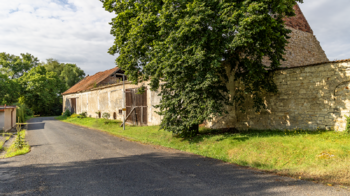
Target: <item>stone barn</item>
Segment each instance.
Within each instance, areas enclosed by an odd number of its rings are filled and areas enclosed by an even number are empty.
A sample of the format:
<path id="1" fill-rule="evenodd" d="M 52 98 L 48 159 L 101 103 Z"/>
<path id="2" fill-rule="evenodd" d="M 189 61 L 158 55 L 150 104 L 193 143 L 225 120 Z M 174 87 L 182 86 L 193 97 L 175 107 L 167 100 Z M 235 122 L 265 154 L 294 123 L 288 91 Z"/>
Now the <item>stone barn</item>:
<path id="1" fill-rule="evenodd" d="M 331 129 L 341 131 L 345 130 L 346 122 L 346 115 L 350 115 L 350 59 L 330 62 L 313 33 L 311 28 L 304 16 L 298 5 L 294 5 L 296 16 L 284 19 L 286 27 L 292 31 L 290 37 L 285 56 L 286 61 L 282 62 L 282 68 L 275 72 L 275 77 L 274 79 L 279 91 L 276 95 L 272 94 L 267 94 L 264 96 L 266 109 L 257 113 L 251 106 L 253 101 L 250 97 L 246 97 L 245 105 L 246 113 L 241 113 L 237 105 L 225 108 L 229 111 L 229 114 L 222 117 L 215 118 L 212 122 L 207 122 L 207 127 L 214 128 L 223 128 L 234 127 L 240 129 L 293 129 L 298 128 L 311 130 L 320 129 Z M 232 77 L 227 86 L 231 92 L 234 88 Z"/>
<path id="2" fill-rule="evenodd" d="M 101 118 L 104 113 L 109 113 L 111 119 L 123 120 L 123 78 L 119 74 L 125 73 L 117 67 L 115 68 L 101 72 L 99 72 L 92 76 L 88 76 L 62 94 L 63 96 L 63 111 L 68 109 L 73 113 L 81 114 L 79 113 L 87 112 L 88 116 Z M 142 84 L 135 85 L 125 79 L 125 83 L 126 109 L 126 116 L 128 116 L 127 122 L 132 124 L 141 125 L 160 125 L 161 117 L 154 111 L 158 111 L 153 106 L 158 104 L 160 100 L 158 92 L 150 91 L 149 85 L 145 84 L 146 90 L 144 94 L 136 94 L 138 88 L 142 87 Z"/>
<path id="3" fill-rule="evenodd" d="M 258 113 L 252 108 L 252 97 L 246 97 L 246 113 L 241 113 L 237 106 L 227 107 L 229 114 L 215 119 L 210 122 L 206 122 L 206 126 L 210 128 L 223 128 L 234 127 L 240 129 L 252 128 L 257 129 L 292 129 L 296 128 L 309 129 L 333 129 L 341 131 L 345 129 L 345 115 L 349 115 L 350 107 L 350 60 L 335 61 L 330 62 L 298 5 L 294 5 L 296 16 L 284 19 L 286 27 L 291 30 L 290 38 L 284 57 L 286 61 L 282 62 L 281 69 L 275 72 L 275 81 L 279 90 L 278 94 L 268 94 L 264 95 L 266 108 Z M 123 91 L 122 78 L 115 73 L 123 73 L 118 67 L 87 77 L 67 91 L 63 93 L 63 110 L 68 109 L 75 113 L 87 112 L 89 116 L 97 116 L 96 112 L 109 112 L 112 118 L 122 120 L 122 95 Z M 156 109 L 152 106 L 159 104 L 160 99 L 159 94 L 148 89 L 142 96 L 134 93 L 142 84 L 134 85 L 126 80 L 126 115 L 130 114 L 128 121 L 135 124 L 154 125 L 160 124 L 162 118 L 155 113 Z M 226 86 L 233 93 L 235 86 L 232 76 Z M 268 60 L 263 61 L 268 64 Z"/>

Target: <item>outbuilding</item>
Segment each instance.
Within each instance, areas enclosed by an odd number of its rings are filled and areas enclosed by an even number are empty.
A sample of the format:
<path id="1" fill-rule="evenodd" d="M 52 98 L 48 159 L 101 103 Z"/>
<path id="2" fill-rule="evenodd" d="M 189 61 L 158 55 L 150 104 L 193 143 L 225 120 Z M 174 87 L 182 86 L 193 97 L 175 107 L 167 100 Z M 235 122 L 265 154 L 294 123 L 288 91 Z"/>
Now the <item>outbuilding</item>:
<path id="1" fill-rule="evenodd" d="M 8 106 L 4 105 L 6 106 L 0 106 L 0 130 L 8 131 L 16 126 L 16 106 Z"/>
<path id="2" fill-rule="evenodd" d="M 159 125 L 162 117 L 157 114 L 158 109 L 153 106 L 159 104 L 161 97 L 158 95 L 160 91 L 151 91 L 148 82 L 143 82 L 136 85 L 127 80 L 126 76 L 123 83 L 123 77 L 124 71 L 117 67 L 113 68 L 105 71 L 99 72 L 92 76 L 88 76 L 62 94 L 63 96 L 63 111 L 69 110 L 72 113 L 80 114 L 85 113 L 90 117 L 94 117 L 101 118 L 104 113 L 109 113 L 110 119 L 123 120 L 124 114 L 126 118 L 126 123 L 137 125 Z M 145 92 L 141 94 L 136 93 L 141 86 L 145 86 Z M 123 100 L 123 94 L 125 94 L 125 100 Z"/>

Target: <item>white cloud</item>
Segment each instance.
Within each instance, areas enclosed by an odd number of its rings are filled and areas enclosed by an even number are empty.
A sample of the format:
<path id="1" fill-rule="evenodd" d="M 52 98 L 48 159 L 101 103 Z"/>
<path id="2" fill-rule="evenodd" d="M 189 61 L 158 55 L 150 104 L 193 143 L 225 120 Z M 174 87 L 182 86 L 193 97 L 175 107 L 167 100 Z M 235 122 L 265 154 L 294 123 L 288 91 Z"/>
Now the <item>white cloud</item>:
<path id="1" fill-rule="evenodd" d="M 0 52 L 4 52 L 17 55 L 28 52 L 39 58 L 42 61 L 48 58 L 54 58 L 62 62 L 76 63 L 80 67 L 88 74 L 93 74 L 96 72 L 111 68 L 115 66 L 114 62 L 116 57 L 112 56 L 107 53 L 108 49 L 113 43 L 114 37 L 109 34 L 110 30 L 109 23 L 114 15 L 104 10 L 100 1 L 96 0 L 71 0 L 63 1 L 53 0 L 49 1 L 45 0 L 12 0 L 10 1 L 0 1 Z"/>
<path id="2" fill-rule="evenodd" d="M 105 11 L 102 7 L 102 3 L 98 0 L 14 0 L 6 1 L 2 0 L 0 4 L 0 52 L 4 52 L 17 55 L 28 52 L 43 60 L 50 58 L 54 58 L 62 62 L 76 63 L 80 67 L 88 74 L 93 74 L 96 72 L 109 69 L 115 66 L 115 60 L 116 56 L 112 56 L 107 53 L 109 47 L 113 45 L 114 37 L 109 34 L 110 30 L 109 23 L 114 14 Z M 350 11 L 350 4 L 349 0 L 308 0 L 300 6 L 311 27 L 330 60 L 350 58 L 350 17 L 347 16 Z"/>
<path id="3" fill-rule="evenodd" d="M 325 51 L 330 60 L 350 59 L 350 19 L 349 15 L 350 11 L 350 0 L 308 0 L 301 4 L 300 7 L 314 32 L 314 34 L 320 42 L 322 47 Z"/>

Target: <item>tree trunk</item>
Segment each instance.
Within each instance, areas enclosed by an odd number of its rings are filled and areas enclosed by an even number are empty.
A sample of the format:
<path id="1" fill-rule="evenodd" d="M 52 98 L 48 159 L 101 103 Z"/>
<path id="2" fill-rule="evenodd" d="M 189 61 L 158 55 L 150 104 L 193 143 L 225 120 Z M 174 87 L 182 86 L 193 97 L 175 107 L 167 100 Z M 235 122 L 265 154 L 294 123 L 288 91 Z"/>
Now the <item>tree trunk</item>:
<path id="1" fill-rule="evenodd" d="M 193 136 L 197 135 L 199 132 L 199 124 L 195 124 L 191 126 L 189 130 L 189 131 L 193 133 Z"/>

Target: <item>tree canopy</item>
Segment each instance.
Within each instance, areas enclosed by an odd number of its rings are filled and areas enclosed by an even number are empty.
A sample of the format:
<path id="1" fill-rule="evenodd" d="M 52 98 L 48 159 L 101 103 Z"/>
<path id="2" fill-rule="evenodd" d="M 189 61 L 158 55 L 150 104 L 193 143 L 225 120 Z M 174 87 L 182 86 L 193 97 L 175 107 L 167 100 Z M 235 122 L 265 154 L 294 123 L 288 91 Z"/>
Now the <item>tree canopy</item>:
<path id="1" fill-rule="evenodd" d="M 17 99 L 19 95 L 19 85 L 14 81 L 10 79 L 9 78 L 8 76 L 3 74 L 0 71 L 0 105 L 4 105 L 6 104 L 8 105 L 13 103 L 16 102 Z"/>
<path id="2" fill-rule="evenodd" d="M 0 105 L 8 104 L 6 105 L 18 104 L 26 110 L 26 114 L 31 114 L 33 111 L 35 114 L 46 115 L 59 115 L 62 111 L 62 98 L 61 94 L 69 88 L 84 78 L 85 74 L 76 64 L 66 63 L 61 63 L 54 59 L 47 59 L 47 62 L 43 62 L 39 63 L 39 59 L 28 53 L 23 53 L 19 56 L 8 54 L 4 52 L 0 54 Z"/>
<path id="3" fill-rule="evenodd" d="M 47 71 L 51 71 L 56 73 L 60 80 L 64 82 L 66 91 L 68 89 L 77 83 L 85 77 L 85 72 L 79 68 L 76 64 L 64 63 L 60 63 L 56 60 L 51 58 L 52 59 L 47 59 L 47 63 L 41 63 L 46 69 Z"/>
<path id="4" fill-rule="evenodd" d="M 20 56 L 13 55 L 2 52 L 4 53 L 0 53 L 0 72 L 5 73 L 11 77 L 11 79 L 19 78 L 20 77 L 25 73 L 34 67 L 35 67 L 39 64 L 39 60 L 35 57 L 32 55 L 28 53 L 24 54 L 25 53 L 21 53 Z"/>
<path id="5" fill-rule="evenodd" d="M 19 79 L 19 83 L 21 87 L 21 96 L 24 98 L 23 102 L 32 109 L 35 113 L 47 115 L 53 115 L 58 113 L 61 111 L 62 103 L 62 98 L 60 94 L 62 93 L 65 87 L 55 72 L 51 72 L 46 70 L 44 66 L 37 66 L 26 73 Z"/>
<path id="6" fill-rule="evenodd" d="M 177 133 L 191 133 L 194 126 L 225 113 L 224 105 L 233 105 L 233 101 L 242 106 L 245 96 L 250 95 L 254 101 L 254 106 L 258 111 L 265 106 L 261 97 L 261 92 L 277 92 L 277 88 L 273 81 L 273 75 L 269 72 L 278 68 L 283 57 L 288 36 L 291 31 L 285 28 L 283 18 L 294 16 L 293 6 L 301 0 L 190 0 L 101 0 L 106 10 L 116 14 L 111 23 L 111 33 L 115 38 L 114 44 L 109 50 L 109 54 L 119 54 L 116 60 L 117 65 L 126 72 L 130 80 L 136 82 L 151 79 L 151 86 L 153 90 L 158 89 L 161 85 L 161 93 L 160 114 L 164 116 L 161 125 L 163 129 Z M 234 78 L 235 83 L 240 83 L 239 87 L 234 87 L 232 92 L 228 90 L 227 83 L 230 77 Z M 268 65 L 263 64 L 264 58 L 271 60 Z"/>

